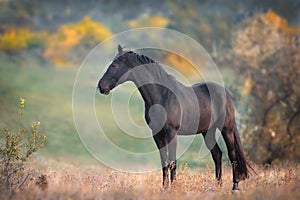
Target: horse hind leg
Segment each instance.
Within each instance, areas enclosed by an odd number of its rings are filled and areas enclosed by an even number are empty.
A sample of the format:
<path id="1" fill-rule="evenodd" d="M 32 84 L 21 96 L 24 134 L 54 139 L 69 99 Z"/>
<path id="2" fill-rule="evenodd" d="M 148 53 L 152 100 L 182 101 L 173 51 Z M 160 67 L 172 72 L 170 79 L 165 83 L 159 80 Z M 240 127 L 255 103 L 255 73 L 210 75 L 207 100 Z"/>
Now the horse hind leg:
<path id="1" fill-rule="evenodd" d="M 247 165 L 244 154 L 240 139 L 238 133 L 236 125 L 235 124 L 229 129 L 226 127 L 223 128 L 222 133 L 225 142 L 227 147 L 228 153 L 228 155 L 232 164 L 233 182 L 233 186 L 232 190 L 239 190 L 238 185 L 239 181 L 248 178 L 248 172 Z"/>
<path id="2" fill-rule="evenodd" d="M 216 133 L 216 129 L 217 128 L 213 127 L 205 133 L 203 134 L 205 143 L 207 147 L 210 151 L 212 155 L 213 160 L 215 165 L 215 172 L 216 178 L 219 184 L 221 185 L 222 169 L 222 152 L 216 141 L 215 135 Z"/>
<path id="3" fill-rule="evenodd" d="M 233 181 L 233 186 L 232 190 L 238 190 L 238 184 L 239 182 L 236 170 L 236 164 L 237 160 L 236 159 L 236 155 L 234 147 L 234 140 L 233 131 L 224 129 L 223 128 L 222 133 L 223 137 L 226 144 L 229 158 L 232 165 Z"/>
<path id="4" fill-rule="evenodd" d="M 216 144 L 211 151 L 212 157 L 214 161 L 215 165 L 215 170 L 216 178 L 218 182 L 221 186 L 222 183 L 222 179 L 221 181 L 222 177 L 222 152 L 218 145 L 219 144 Z"/>

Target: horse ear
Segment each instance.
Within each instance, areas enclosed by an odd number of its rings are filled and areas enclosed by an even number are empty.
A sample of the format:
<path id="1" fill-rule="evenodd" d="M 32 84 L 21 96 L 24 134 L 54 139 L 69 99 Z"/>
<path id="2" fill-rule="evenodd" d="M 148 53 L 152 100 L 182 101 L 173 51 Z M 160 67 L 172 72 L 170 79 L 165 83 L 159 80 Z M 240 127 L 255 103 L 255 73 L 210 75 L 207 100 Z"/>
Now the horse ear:
<path id="1" fill-rule="evenodd" d="M 119 43 L 118 48 L 118 52 L 120 55 L 123 51 L 123 49 Z"/>

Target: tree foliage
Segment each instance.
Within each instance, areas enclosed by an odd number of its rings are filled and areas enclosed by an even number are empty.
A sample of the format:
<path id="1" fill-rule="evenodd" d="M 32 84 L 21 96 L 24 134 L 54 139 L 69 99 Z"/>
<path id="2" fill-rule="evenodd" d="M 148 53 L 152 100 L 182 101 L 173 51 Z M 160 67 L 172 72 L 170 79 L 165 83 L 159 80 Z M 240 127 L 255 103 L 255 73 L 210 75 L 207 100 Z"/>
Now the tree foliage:
<path id="1" fill-rule="evenodd" d="M 148 27 L 146 26 L 155 27 L 166 27 L 169 23 L 170 22 L 168 18 L 162 16 L 156 15 L 154 16 L 143 16 L 135 20 L 130 20 L 128 23 L 128 24 L 131 28 Z"/>
<path id="2" fill-rule="evenodd" d="M 72 62 L 80 62 L 76 59 L 77 57 L 71 52 L 75 47 L 78 54 L 82 53 L 86 53 L 89 51 L 100 42 L 112 35 L 111 31 L 107 28 L 101 23 L 92 21 L 89 17 L 85 16 L 83 19 L 76 23 L 72 23 L 61 26 L 57 32 L 50 37 L 52 38 L 48 41 L 46 50 L 45 51 L 45 56 L 49 59 L 56 64 L 64 64 Z"/>
<path id="3" fill-rule="evenodd" d="M 48 34 L 44 31 L 40 32 L 34 32 L 27 28 L 21 28 L 11 27 L 6 29 L 4 33 L 0 35 L 0 51 L 3 51 L 9 53 L 15 53 L 26 49 L 26 50 L 34 48 L 43 48 Z"/>
<path id="4" fill-rule="evenodd" d="M 14 54 L 38 48 L 43 53 L 43 56 L 55 64 L 60 65 L 72 63 L 77 63 L 82 61 L 78 59 L 79 55 L 85 56 L 86 54 L 100 42 L 112 35 L 111 31 L 101 23 L 92 21 L 90 17 L 86 16 L 77 23 L 71 23 L 63 25 L 56 31 L 52 33 L 45 31 L 34 31 L 29 28 L 19 27 L 12 27 L 6 28 L 4 32 L 0 36 L 0 51 L 2 51 L 10 54 Z"/>
<path id="5" fill-rule="evenodd" d="M 287 21 L 271 11 L 265 14 L 258 14 L 246 20 L 241 28 L 234 34 L 233 49 L 233 58 L 235 61 L 234 66 L 245 76 L 243 97 L 245 109 L 242 114 L 244 119 L 243 128 L 246 136 L 245 141 L 249 154 L 254 161 L 267 163 L 271 163 L 275 161 L 293 159 L 299 161 L 300 154 L 299 147 L 300 138 L 299 134 L 300 122 L 300 70 L 299 66 L 300 62 L 300 29 L 297 27 L 292 27 L 287 24 Z"/>

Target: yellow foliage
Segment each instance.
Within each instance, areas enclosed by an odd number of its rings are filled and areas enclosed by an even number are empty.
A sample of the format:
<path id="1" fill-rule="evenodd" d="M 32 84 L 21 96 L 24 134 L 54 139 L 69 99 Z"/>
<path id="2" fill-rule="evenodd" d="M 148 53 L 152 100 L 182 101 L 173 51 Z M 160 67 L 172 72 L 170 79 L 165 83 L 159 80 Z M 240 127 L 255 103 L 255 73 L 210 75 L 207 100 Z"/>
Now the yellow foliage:
<path id="1" fill-rule="evenodd" d="M 64 64 L 72 62 L 68 56 L 71 49 L 76 47 L 81 48 L 79 44 L 84 44 L 81 46 L 87 46 L 91 48 L 100 42 L 104 40 L 112 35 L 111 31 L 107 28 L 101 23 L 97 22 L 94 22 L 87 16 L 77 23 L 72 23 L 61 26 L 57 32 L 57 33 L 53 34 L 49 41 L 45 52 L 45 56 L 50 59 L 53 63 L 58 64 Z"/>
<path id="2" fill-rule="evenodd" d="M 169 21 L 167 18 L 160 16 L 154 16 L 150 18 L 149 17 L 149 22 L 150 26 L 153 26 L 164 27 L 168 25 Z"/>
<path id="3" fill-rule="evenodd" d="M 152 16 L 148 17 L 144 16 L 136 20 L 132 20 L 128 22 L 128 24 L 131 28 L 146 27 L 148 26 L 153 27 L 165 27 L 169 24 L 169 20 L 166 18 L 162 16 L 158 16 Z"/>
<path id="4" fill-rule="evenodd" d="M 138 28 L 140 26 L 138 21 L 136 20 L 132 20 L 128 22 L 128 25 L 132 28 Z"/>
<path id="5" fill-rule="evenodd" d="M 253 83 L 250 77 L 251 76 L 248 76 L 245 81 L 244 84 L 244 89 L 242 93 L 245 97 L 246 96 L 251 92 L 253 85 Z"/>
<path id="6" fill-rule="evenodd" d="M 78 44 L 81 38 L 77 33 L 76 31 L 67 27 L 62 27 L 57 34 L 53 35 L 49 41 L 48 45 L 47 43 L 47 48 L 45 52 L 45 56 L 50 59 L 53 63 L 58 64 L 64 64 L 66 63 L 66 59 L 65 57 L 68 52 L 69 52 L 70 48 Z"/>
<path id="7" fill-rule="evenodd" d="M 6 6 L 8 2 L 8 0 L 1 0 L 0 3 L 0 8 L 2 8 Z"/>
<path id="8" fill-rule="evenodd" d="M 297 41 L 293 39 L 299 37 L 300 33 L 300 27 L 293 27 L 289 26 L 286 19 L 282 18 L 278 15 L 271 11 L 267 12 L 269 13 L 263 14 L 258 14 L 251 18 L 246 21 L 246 28 L 237 32 L 235 39 L 233 42 L 233 51 L 239 56 L 249 63 L 250 67 L 258 68 L 261 62 L 278 51 L 286 46 L 298 46 Z"/>
<path id="9" fill-rule="evenodd" d="M 73 29 L 68 27 L 62 27 L 61 32 L 62 30 L 62 35 L 64 36 L 64 40 L 60 43 L 61 46 L 70 47 L 75 45 L 78 44 L 82 36 L 77 33 L 76 30 Z"/>
<path id="10" fill-rule="evenodd" d="M 187 75 L 197 74 L 195 73 L 197 72 L 192 64 L 185 59 L 178 55 L 173 53 L 168 54 L 168 55 L 166 60 L 167 64 L 179 70 L 183 73 Z"/>
<path id="11" fill-rule="evenodd" d="M 272 11 L 268 11 L 266 15 L 265 16 L 273 25 L 274 27 L 278 28 L 287 26 L 287 20 L 282 18 L 278 15 Z"/>
<path id="12" fill-rule="evenodd" d="M 39 32 L 35 33 L 26 28 L 11 28 L 7 30 L 1 35 L 0 36 L 0 50 L 2 51 L 11 53 L 16 52 L 23 49 L 29 48 L 35 46 L 39 46 L 43 45 L 43 40 L 45 36 L 46 38 L 46 33 L 44 32 Z"/>
<path id="13" fill-rule="evenodd" d="M 300 34 L 300 27 L 297 27 L 289 26 L 287 20 L 281 17 L 272 11 L 269 11 L 265 16 L 270 22 L 273 26 L 277 28 L 283 32 L 283 34 L 293 35 L 296 34 Z"/>
<path id="14" fill-rule="evenodd" d="M 7 28 L 3 34 L 0 34 L 0 51 L 9 53 L 13 53 L 17 52 L 21 50 L 29 49 L 35 47 L 41 47 L 44 51 L 44 56 L 49 59 L 55 64 L 63 64 L 70 63 L 70 61 L 74 62 L 76 60 L 76 56 L 72 56 L 70 53 L 76 46 L 76 50 L 80 53 L 85 52 L 96 45 L 100 42 L 112 35 L 111 31 L 102 24 L 103 23 L 94 22 L 88 17 L 84 17 L 82 20 L 76 23 L 72 23 L 61 26 L 58 31 L 50 35 L 49 33 L 45 32 L 34 32 L 27 28 L 21 28 L 11 27 Z"/>

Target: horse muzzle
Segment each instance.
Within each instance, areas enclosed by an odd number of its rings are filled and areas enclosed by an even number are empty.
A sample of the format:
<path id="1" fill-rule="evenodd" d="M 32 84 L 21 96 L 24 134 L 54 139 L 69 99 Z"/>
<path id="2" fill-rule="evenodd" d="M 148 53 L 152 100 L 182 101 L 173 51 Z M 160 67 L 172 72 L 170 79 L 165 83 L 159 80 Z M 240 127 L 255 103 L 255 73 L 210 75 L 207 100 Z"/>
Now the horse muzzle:
<path id="1" fill-rule="evenodd" d="M 114 81 L 113 79 L 110 83 L 106 80 L 103 80 L 101 79 L 98 84 L 98 88 L 100 93 L 106 95 L 107 95 L 111 92 L 109 91 L 111 90 L 115 87 L 116 83 L 115 79 Z"/>
<path id="2" fill-rule="evenodd" d="M 110 92 L 110 90 L 106 88 L 102 89 L 103 88 L 99 88 L 100 93 L 106 95 L 108 95 Z"/>

